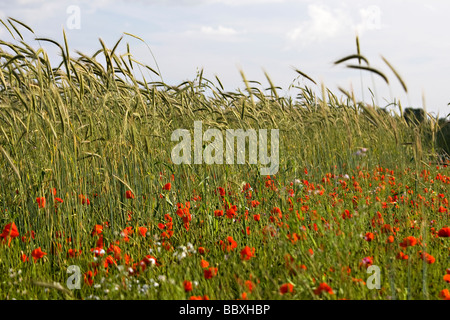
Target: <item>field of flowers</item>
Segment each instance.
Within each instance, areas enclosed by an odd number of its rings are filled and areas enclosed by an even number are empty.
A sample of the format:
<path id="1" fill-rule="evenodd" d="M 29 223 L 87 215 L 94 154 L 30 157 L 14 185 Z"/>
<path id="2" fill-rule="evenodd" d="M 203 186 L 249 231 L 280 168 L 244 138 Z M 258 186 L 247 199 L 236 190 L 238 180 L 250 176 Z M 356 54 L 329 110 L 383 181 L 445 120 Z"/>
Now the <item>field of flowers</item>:
<path id="1" fill-rule="evenodd" d="M 351 92 L 342 100 L 300 71 L 289 89 L 295 97 L 283 96 L 267 75 L 267 84 L 243 79 L 244 89 L 226 93 L 218 77 L 213 81 L 203 78 L 201 71 L 194 79 L 175 86 L 145 80 L 145 74 L 158 75 L 156 71 L 133 59 L 128 46 L 125 53 L 118 54 L 122 38 L 110 49 L 100 40 L 101 48 L 92 56 L 78 52 L 75 58 L 66 41 L 62 45 L 50 39 L 38 40 L 59 47 L 62 56 L 60 65 L 52 66 L 45 51 L 20 41 L 22 32 L 33 32 L 30 28 L 13 19 L 3 23 L 18 41 L 0 43 L 0 299 L 212 299 L 216 300 L 303 299 L 450 299 L 450 208 L 449 203 L 450 161 L 437 157 L 436 137 L 440 129 L 438 120 L 430 117 L 421 122 L 411 122 L 396 113 L 355 101 Z M 171 141 L 172 131 L 181 128 L 193 131 L 194 121 L 202 121 L 204 128 L 280 129 L 279 170 L 275 175 L 260 175 L 260 164 L 173 164 L 170 154 L 176 142 Z M 361 54 L 346 58 L 366 60 Z"/>

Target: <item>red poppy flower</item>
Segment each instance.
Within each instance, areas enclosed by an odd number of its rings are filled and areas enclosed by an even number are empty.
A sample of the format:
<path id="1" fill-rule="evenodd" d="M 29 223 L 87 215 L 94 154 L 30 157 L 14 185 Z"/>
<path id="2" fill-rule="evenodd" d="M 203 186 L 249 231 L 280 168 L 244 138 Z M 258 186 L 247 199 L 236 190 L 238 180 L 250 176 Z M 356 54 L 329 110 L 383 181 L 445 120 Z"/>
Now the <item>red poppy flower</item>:
<path id="1" fill-rule="evenodd" d="M 371 232 L 367 232 L 364 238 L 365 240 L 369 242 L 373 240 L 374 238 L 374 234 Z"/>
<path id="2" fill-rule="evenodd" d="M 111 265 L 116 265 L 116 262 L 115 262 L 113 257 L 111 256 L 107 256 L 103 263 L 103 266 L 106 268 L 110 267 L 108 266 Z"/>
<path id="3" fill-rule="evenodd" d="M 396 257 L 396 259 L 403 260 L 408 260 L 409 256 L 405 254 L 404 254 L 401 250 Z"/>
<path id="4" fill-rule="evenodd" d="M 214 267 L 210 267 L 210 268 L 204 270 L 204 278 L 206 279 L 210 279 L 215 276 L 217 275 L 218 271 L 218 269 Z"/>
<path id="5" fill-rule="evenodd" d="M 318 288 L 317 287 L 314 291 L 314 294 L 319 295 L 323 292 L 326 292 L 332 295 L 335 293 L 333 291 L 329 285 L 325 283 L 321 283 Z"/>
<path id="6" fill-rule="evenodd" d="M 31 255 L 34 259 L 34 261 L 35 263 L 45 255 L 47 255 L 47 253 L 43 252 L 41 249 L 41 247 L 38 248 L 33 250 Z"/>
<path id="7" fill-rule="evenodd" d="M 92 236 L 96 235 L 100 235 L 102 233 L 103 227 L 102 225 L 97 225 L 99 224 L 95 225 L 93 231 L 91 233 Z"/>
<path id="8" fill-rule="evenodd" d="M 131 226 L 129 226 L 122 230 L 121 234 L 120 234 L 123 238 L 124 241 L 127 242 L 129 241 L 129 237 L 128 236 L 133 234 L 133 231 Z"/>
<path id="9" fill-rule="evenodd" d="M 193 291 L 191 290 L 193 289 L 192 282 L 190 281 L 185 280 L 183 283 L 183 285 L 185 292 Z"/>
<path id="10" fill-rule="evenodd" d="M 251 248 L 247 246 L 245 246 L 245 248 L 240 252 L 242 261 L 243 260 L 250 260 L 250 258 L 254 256 L 255 250 L 255 248 Z"/>
<path id="11" fill-rule="evenodd" d="M 282 213 L 280 208 L 276 207 L 274 207 L 271 212 L 272 214 L 279 215 L 277 216 L 281 219 L 282 217 Z"/>
<path id="12" fill-rule="evenodd" d="M 171 183 L 168 183 L 164 185 L 163 190 L 165 190 L 170 191 L 171 189 Z"/>
<path id="13" fill-rule="evenodd" d="M 225 196 L 226 193 L 224 188 L 220 187 L 216 188 L 218 189 L 219 193 L 222 197 Z"/>
<path id="14" fill-rule="evenodd" d="M 445 300 L 450 300 L 450 293 L 449 289 L 443 289 L 440 293 L 440 297 Z"/>
<path id="15" fill-rule="evenodd" d="M 446 213 L 448 211 L 445 207 L 441 206 L 440 206 L 438 210 L 439 213 Z"/>
<path id="16" fill-rule="evenodd" d="M 236 217 L 237 213 L 236 210 L 237 212 L 237 208 L 234 204 L 232 207 L 226 210 L 226 214 L 227 218 L 231 219 L 235 217 Z"/>
<path id="17" fill-rule="evenodd" d="M 110 244 L 110 246 L 107 250 L 107 253 L 111 253 L 111 251 L 114 255 L 114 257 L 116 260 L 120 260 L 121 258 L 121 251 L 120 247 L 116 246 L 117 245 Z"/>
<path id="18" fill-rule="evenodd" d="M 227 237 L 228 244 L 229 243 L 227 247 L 227 251 L 231 251 L 235 249 L 237 246 L 237 242 L 236 242 L 231 236 Z"/>
<path id="19" fill-rule="evenodd" d="M 251 206 L 254 208 L 258 206 L 259 204 L 260 206 L 260 202 L 257 200 L 252 200 L 251 202 Z"/>
<path id="20" fill-rule="evenodd" d="M 13 222 L 6 224 L 3 230 L 2 234 L 0 234 L 0 238 L 6 239 L 7 237 L 14 238 L 18 237 L 19 235 L 18 229 L 14 222 Z"/>
<path id="21" fill-rule="evenodd" d="M 363 258 L 360 263 L 360 266 L 365 266 L 367 268 L 373 264 L 373 257 L 368 256 L 368 257 Z"/>
<path id="22" fill-rule="evenodd" d="M 178 210 L 177 208 L 176 214 L 181 218 L 183 218 L 185 216 L 190 216 L 190 211 L 189 213 L 190 206 L 190 202 L 186 202 L 186 205 L 184 205 L 181 203 L 177 203 Z"/>
<path id="23" fill-rule="evenodd" d="M 428 263 L 429 264 L 433 264 L 435 262 L 435 258 L 431 255 L 425 252 L 422 255 L 422 259 Z"/>
<path id="24" fill-rule="evenodd" d="M 450 237 L 450 229 L 449 227 L 445 227 L 440 230 L 439 229 L 438 236 L 441 237 Z"/>
<path id="25" fill-rule="evenodd" d="M 157 225 L 159 229 L 164 230 L 166 227 L 166 225 L 162 223 L 158 223 L 158 225 Z"/>
<path id="26" fill-rule="evenodd" d="M 36 200 L 37 204 L 38 202 L 38 206 L 39 208 L 43 208 L 45 207 L 46 199 L 43 197 L 37 197 Z"/>
<path id="27" fill-rule="evenodd" d="M 404 238 L 401 244 L 399 245 L 402 247 L 415 246 L 417 243 L 417 239 L 415 237 L 411 236 Z"/>
<path id="28" fill-rule="evenodd" d="M 127 190 L 126 193 L 126 198 L 129 199 L 134 199 L 134 194 L 129 190 Z"/>
<path id="29" fill-rule="evenodd" d="M 22 262 L 28 262 L 29 260 L 28 256 L 26 254 L 22 253 L 21 258 Z"/>
<path id="30" fill-rule="evenodd" d="M 94 275 L 92 271 L 90 270 L 88 271 L 84 274 L 84 280 L 87 285 L 92 286 L 93 282 L 93 279 Z"/>
<path id="31" fill-rule="evenodd" d="M 146 237 L 146 234 L 148 230 L 148 228 L 144 227 L 139 227 L 138 229 L 140 234 L 142 235 L 140 236 Z"/>
<path id="32" fill-rule="evenodd" d="M 250 293 L 253 291 L 254 285 L 252 281 L 248 280 L 246 280 L 245 283 L 245 285 Z"/>
<path id="33" fill-rule="evenodd" d="M 341 217 L 345 220 L 346 219 L 352 218 L 353 216 L 348 209 L 345 209 L 341 216 L 343 216 Z"/>
<path id="34" fill-rule="evenodd" d="M 201 262 L 200 264 L 202 268 L 207 268 L 209 266 L 209 262 L 208 262 L 202 258 Z"/>
<path id="35" fill-rule="evenodd" d="M 201 255 L 205 254 L 206 250 L 205 252 L 205 248 L 201 247 L 199 247 L 198 250 L 199 254 L 203 254 Z"/>
<path id="36" fill-rule="evenodd" d="M 443 278 L 445 282 L 450 283 L 450 274 L 446 274 Z"/>
<path id="37" fill-rule="evenodd" d="M 293 291 L 293 287 L 295 287 L 290 283 L 286 283 L 282 285 L 281 285 L 280 289 L 280 293 L 283 295 L 289 292 L 290 293 L 294 292 Z"/>

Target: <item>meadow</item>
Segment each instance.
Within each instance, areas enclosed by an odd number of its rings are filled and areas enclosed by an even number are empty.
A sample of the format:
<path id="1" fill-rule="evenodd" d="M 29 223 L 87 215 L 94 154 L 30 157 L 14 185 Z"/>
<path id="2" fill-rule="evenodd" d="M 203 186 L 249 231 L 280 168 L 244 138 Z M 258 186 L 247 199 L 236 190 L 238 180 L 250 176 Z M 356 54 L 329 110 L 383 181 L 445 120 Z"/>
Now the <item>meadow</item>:
<path id="1" fill-rule="evenodd" d="M 299 70 L 289 89 L 295 96 L 284 95 L 268 76 L 261 82 L 248 80 L 242 72 L 243 90 L 225 91 L 218 77 L 209 81 L 200 71 L 194 79 L 175 86 L 159 81 L 147 81 L 148 74 L 157 79 L 160 72 L 135 60 L 127 44 L 125 52 L 119 53 L 127 38 L 140 38 L 127 34 L 109 49 L 100 39 L 98 52 L 89 55 L 70 49 L 65 34 L 63 44 L 41 37 L 37 43 L 57 46 L 61 54 L 60 64 L 52 65 L 45 50 L 22 41 L 22 33 L 32 33 L 33 29 L 12 18 L 0 22 L 15 41 L 0 41 L 0 299 L 178 299 L 253 300 L 376 299 L 450 299 L 450 233 L 449 208 L 450 161 L 444 157 L 448 139 L 443 136 L 446 120 L 426 115 L 422 120 L 405 116 L 400 102 L 393 102 L 397 113 L 356 100 L 353 92 L 342 89 L 338 96 Z M 279 129 L 279 171 L 273 176 L 260 175 L 260 164 L 204 164 L 173 164 L 170 154 L 176 142 L 171 141 L 172 131 L 181 128 L 193 131 L 194 121 L 202 121 L 204 129 Z M 389 77 L 370 65 L 357 46 L 356 54 L 336 61 L 388 81 L 403 81 L 386 60 L 393 73 Z"/>

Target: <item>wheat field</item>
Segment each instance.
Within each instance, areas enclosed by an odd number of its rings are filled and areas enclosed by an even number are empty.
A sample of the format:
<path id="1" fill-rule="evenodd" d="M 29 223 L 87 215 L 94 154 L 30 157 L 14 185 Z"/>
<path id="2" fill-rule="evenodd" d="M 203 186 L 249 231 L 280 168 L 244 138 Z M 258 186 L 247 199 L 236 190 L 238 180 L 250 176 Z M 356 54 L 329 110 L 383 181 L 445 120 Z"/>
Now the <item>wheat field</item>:
<path id="1" fill-rule="evenodd" d="M 175 86 L 159 81 L 148 82 L 145 75 L 159 76 L 159 71 L 135 60 L 125 40 L 140 37 L 126 33 L 109 49 L 100 39 L 98 52 L 90 56 L 71 49 L 65 36 L 62 44 L 46 38 L 37 38 L 38 43 L 57 47 L 61 54 L 59 63 L 52 65 L 45 50 L 23 41 L 22 33 L 33 33 L 32 28 L 10 17 L 1 24 L 16 40 L 0 43 L 0 299 L 148 299 L 177 300 L 200 299 L 223 300 L 243 299 L 256 300 L 375 299 L 450 299 L 449 184 L 447 120 L 434 118 L 430 115 L 405 117 L 401 103 L 395 102 L 395 112 L 356 100 L 353 91 L 344 89 L 334 93 L 298 69 L 294 73 L 307 84 L 300 87 L 295 80 L 289 88 L 294 95 L 288 96 L 268 77 L 253 82 L 242 71 L 243 90 L 225 91 L 219 78 L 205 79 L 201 71 L 193 79 Z M 195 121 L 202 121 L 203 129 L 279 129 L 279 169 L 275 175 L 260 175 L 261 163 L 227 164 L 174 164 L 170 155 L 175 144 L 170 136 L 179 127 L 193 133 Z M 370 64 L 357 47 L 354 55 L 337 60 L 336 64 L 370 73 L 388 83 L 398 80 L 407 92 L 407 86 L 390 63 L 385 60 L 392 73 L 384 74 Z"/>

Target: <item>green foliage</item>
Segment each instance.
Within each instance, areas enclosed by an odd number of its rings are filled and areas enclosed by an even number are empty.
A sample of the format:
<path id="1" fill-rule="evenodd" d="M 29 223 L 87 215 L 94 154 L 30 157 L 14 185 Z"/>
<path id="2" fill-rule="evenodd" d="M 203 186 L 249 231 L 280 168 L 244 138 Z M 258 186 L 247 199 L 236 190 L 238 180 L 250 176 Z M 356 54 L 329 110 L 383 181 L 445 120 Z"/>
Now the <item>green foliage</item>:
<path id="1" fill-rule="evenodd" d="M 214 220 L 214 211 L 224 205 L 214 192 L 220 187 L 240 192 L 244 182 L 249 182 L 263 204 L 260 213 L 267 214 L 276 206 L 288 211 L 287 199 L 265 189 L 265 179 L 259 175 L 258 165 L 173 165 L 170 156 L 175 143 L 170 140 L 172 132 L 180 128 L 193 130 L 194 121 L 202 120 L 204 128 L 280 129 L 280 169 L 277 175 L 279 190 L 284 190 L 307 169 L 318 182 L 326 175 L 357 175 L 359 171 L 380 167 L 393 168 L 397 171 L 418 170 L 436 159 L 436 145 L 448 153 L 449 122 L 423 117 L 412 119 L 407 108 L 404 116 L 355 100 L 350 92 L 342 100 L 323 87 L 320 94 L 313 92 L 314 87 L 291 85 L 294 95 L 281 96 L 281 88 L 275 86 L 266 73 L 269 89 L 243 76 L 245 91 L 225 92 L 219 79 L 207 80 L 201 71 L 195 79 L 173 86 L 160 81 L 149 82 L 134 75 L 143 69 L 159 77 L 159 72 L 134 60 L 128 46 L 125 54 L 119 54 L 120 39 L 110 50 L 101 39 L 101 48 L 92 56 L 77 52 L 78 57 L 71 54 L 64 34 L 65 44 L 61 45 L 50 39 L 38 39 L 56 45 L 61 51 L 62 61 L 56 66 L 52 66 L 45 51 L 19 41 L 12 43 L 0 41 L 0 208 L 0 227 L 14 220 L 22 235 L 35 230 L 37 237 L 25 243 L 15 238 L 13 245 L 0 247 L 0 298 L 80 298 L 97 292 L 89 286 L 86 291 L 69 293 L 58 286 L 34 281 L 65 282 L 67 265 L 79 264 L 84 272 L 89 269 L 95 242 L 89 235 L 94 225 L 108 221 L 109 227 L 103 232 L 108 246 L 126 226 L 147 226 L 152 237 L 159 234 L 158 223 L 164 222 L 164 214 L 172 214 L 177 235 L 171 239 L 174 249 L 189 242 L 210 248 L 209 261 L 220 268 L 221 278 L 206 282 L 196 269 L 200 260 L 177 262 L 172 252 L 159 252 L 164 265 L 141 278 L 142 283 L 153 284 L 147 279 L 163 275 L 175 279 L 177 286 L 158 291 L 146 291 L 144 298 L 167 299 L 183 299 L 187 297 L 180 284 L 187 278 L 197 278 L 200 282 L 197 292 L 221 299 L 236 299 L 242 290 L 235 278 L 256 275 L 261 281 L 253 297 L 257 299 L 280 298 L 277 291 L 281 282 L 291 279 L 298 284 L 295 298 L 314 299 L 312 278 L 321 278 L 330 261 L 340 266 L 352 265 L 357 269 L 357 262 L 341 255 L 344 248 L 369 256 L 370 249 L 329 237 L 330 256 L 312 261 L 305 253 L 308 248 L 319 249 L 318 243 L 311 237 L 299 248 L 292 248 L 286 240 L 287 231 L 282 229 L 280 239 L 266 243 L 259 232 L 253 238 L 242 235 L 242 227 L 229 220 Z M 238 253 L 226 259 L 215 243 L 232 235 L 239 243 L 239 251 L 245 244 L 257 248 L 258 260 L 243 264 Z M 183 225 L 175 214 L 176 204 L 191 201 L 194 195 L 202 195 L 202 202 L 195 206 L 194 231 L 182 233 Z M 111 299 L 143 297 L 126 289 L 129 279 L 121 280 L 127 272 L 122 269 L 106 280 Z M 62 233 L 80 245 L 84 254 L 76 261 L 54 253 Z M 149 236 L 144 243 L 135 240 L 123 245 L 136 261 L 162 245 Z M 308 265 L 312 277 L 292 276 L 283 266 L 286 252 Z M 365 207 L 354 225 L 345 227 L 344 233 L 349 236 L 366 231 L 376 207 Z M 23 266 L 20 255 L 38 247 L 48 252 L 46 263 Z M 336 275 L 335 281 L 350 298 L 378 298 L 367 293 L 362 294 L 350 284 L 341 283 Z M 24 268 L 24 280 L 17 291 L 9 285 L 8 272 Z M 313 203 L 320 215 L 331 221 L 333 208 L 317 199 Z M 239 206 L 239 214 L 243 215 L 248 204 L 242 195 L 227 196 L 228 201 Z M 387 77 L 372 67 L 350 65 L 349 67 L 376 73 L 387 81 Z M 171 192 L 163 192 L 162 186 L 170 180 L 175 187 Z M 336 63 L 356 58 L 369 64 L 359 52 Z M 48 205 L 39 209 L 36 197 L 46 197 Z M 297 230 L 306 222 L 291 220 L 291 228 Z M 10 34 L 16 34 L 15 20 L 8 20 Z M 362 148 L 368 148 L 368 157 L 354 156 Z M 126 198 L 127 189 L 137 196 L 134 202 Z M 64 202 L 55 209 L 54 198 L 59 196 Z M 411 185 L 417 183 L 409 176 L 401 182 Z M 296 69 L 298 74 L 316 84 L 309 76 Z M 304 190 L 298 187 L 295 194 L 302 198 Z M 346 205 L 351 207 L 352 197 L 346 197 Z M 260 230 L 253 220 L 248 226 Z M 90 198 L 90 207 L 80 201 Z M 402 284 L 407 277 L 403 273 L 399 279 Z M 63 250 L 70 249 L 69 244 L 63 244 Z M 433 272 L 434 280 L 441 274 Z M 376 252 L 381 259 L 389 259 Z M 366 277 L 362 270 L 358 276 Z"/>

